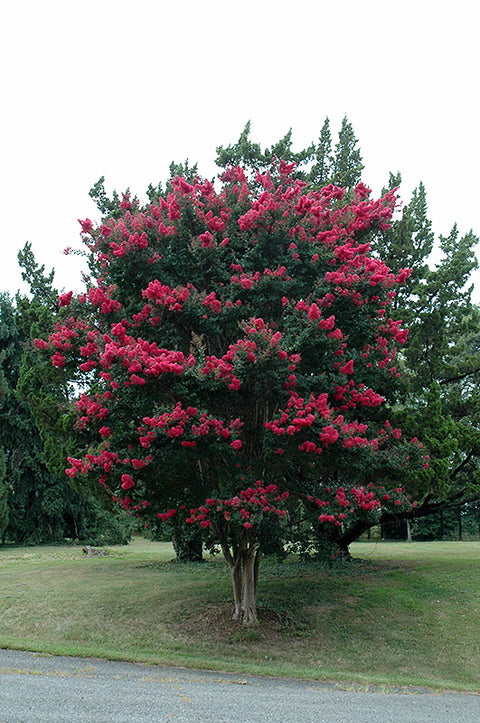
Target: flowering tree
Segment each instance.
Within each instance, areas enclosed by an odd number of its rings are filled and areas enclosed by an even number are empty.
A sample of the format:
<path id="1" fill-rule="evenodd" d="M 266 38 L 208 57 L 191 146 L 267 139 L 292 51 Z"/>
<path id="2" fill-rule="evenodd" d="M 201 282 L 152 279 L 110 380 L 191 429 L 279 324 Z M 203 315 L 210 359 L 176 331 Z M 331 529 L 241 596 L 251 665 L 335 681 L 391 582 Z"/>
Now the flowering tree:
<path id="1" fill-rule="evenodd" d="M 248 624 L 257 621 L 256 590 L 260 554 L 297 541 L 317 545 L 320 538 L 339 552 L 387 511 L 411 509 L 414 502 L 407 492 L 426 463 L 419 441 L 403 439 L 401 431 L 389 423 L 387 403 L 399 374 L 396 364 L 397 347 L 406 341 L 407 330 L 388 316 L 396 286 L 408 279 L 408 269 L 395 274 L 369 250 L 371 234 L 388 226 L 395 203 L 393 191 L 374 201 L 362 183 L 349 193 L 333 185 L 310 192 L 303 181 L 291 179 L 292 167 L 281 161 L 274 171 L 248 180 L 240 167 L 226 169 L 218 191 L 209 181 L 175 178 L 168 193 L 144 207 L 125 194 L 118 213 L 96 227 L 87 219 L 81 222 L 83 238 L 90 255 L 92 276 L 84 295 L 62 294 L 58 325 L 48 339 L 36 339 L 36 347 L 45 350 L 58 372 L 84 389 L 77 400 L 78 428 L 85 431 L 86 450 L 69 461 L 68 476 L 95 475 L 116 501 L 131 513 L 174 527 L 182 524 L 197 525 L 211 545 L 220 545 L 232 576 L 236 618 Z"/>

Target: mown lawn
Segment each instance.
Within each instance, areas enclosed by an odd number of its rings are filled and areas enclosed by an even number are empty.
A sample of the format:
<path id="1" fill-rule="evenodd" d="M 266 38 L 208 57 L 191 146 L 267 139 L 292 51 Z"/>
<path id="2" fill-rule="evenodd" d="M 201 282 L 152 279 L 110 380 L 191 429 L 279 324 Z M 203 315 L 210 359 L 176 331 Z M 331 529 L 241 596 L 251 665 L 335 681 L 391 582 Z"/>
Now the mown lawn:
<path id="1" fill-rule="evenodd" d="M 199 564 L 181 565 L 174 562 L 171 545 L 136 539 L 130 546 L 110 548 L 104 557 L 86 557 L 79 547 L 0 548 L 0 647 L 22 648 L 45 653 L 90 656 L 249 673 L 389 686 L 423 686 L 479 692 L 480 688 L 480 542 L 399 543 L 356 543 L 352 548 L 354 563 L 331 569 L 293 559 L 281 563 L 274 560 L 262 560 L 259 588 L 260 627 L 246 631 L 232 623 L 230 576 L 221 557 Z"/>

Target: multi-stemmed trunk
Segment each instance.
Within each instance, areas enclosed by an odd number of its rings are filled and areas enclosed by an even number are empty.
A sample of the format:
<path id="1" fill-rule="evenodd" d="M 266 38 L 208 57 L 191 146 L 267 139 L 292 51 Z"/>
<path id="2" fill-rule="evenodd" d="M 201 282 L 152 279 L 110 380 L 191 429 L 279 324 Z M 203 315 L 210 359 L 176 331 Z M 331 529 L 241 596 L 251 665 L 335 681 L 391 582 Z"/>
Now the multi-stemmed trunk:
<path id="1" fill-rule="evenodd" d="M 229 566 L 232 579 L 235 606 L 233 618 L 245 625 L 253 625 L 258 623 L 257 604 L 256 605 L 258 572 L 260 556 L 260 551 L 255 539 L 245 532 L 231 549 L 226 540 L 222 541 L 222 548 L 225 559 Z"/>

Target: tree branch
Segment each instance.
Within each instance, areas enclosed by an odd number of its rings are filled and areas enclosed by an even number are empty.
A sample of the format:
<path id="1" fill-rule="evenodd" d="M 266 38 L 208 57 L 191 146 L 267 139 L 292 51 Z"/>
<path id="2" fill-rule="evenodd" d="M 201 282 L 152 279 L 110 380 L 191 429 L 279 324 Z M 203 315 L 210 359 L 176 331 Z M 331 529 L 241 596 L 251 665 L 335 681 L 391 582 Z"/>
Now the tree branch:
<path id="1" fill-rule="evenodd" d="M 439 381 L 439 385 L 444 385 L 450 383 L 462 380 L 476 373 L 480 372 L 480 367 L 467 371 L 453 377 L 443 379 Z"/>

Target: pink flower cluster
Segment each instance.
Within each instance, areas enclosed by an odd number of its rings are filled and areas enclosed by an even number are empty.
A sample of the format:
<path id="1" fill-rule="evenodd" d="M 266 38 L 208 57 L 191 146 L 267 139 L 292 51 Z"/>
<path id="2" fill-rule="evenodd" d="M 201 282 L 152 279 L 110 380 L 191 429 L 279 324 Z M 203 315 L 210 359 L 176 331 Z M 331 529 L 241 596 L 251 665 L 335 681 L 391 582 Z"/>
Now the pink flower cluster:
<path id="1" fill-rule="evenodd" d="M 89 302 L 94 306 L 99 307 L 102 314 L 109 314 L 119 310 L 121 307 L 121 303 L 117 300 L 111 298 L 112 289 L 107 290 L 100 287 L 93 287 L 89 289 L 88 296 Z"/>
<path id="2" fill-rule="evenodd" d="M 348 491 L 342 485 L 333 490 L 329 487 L 323 488 L 322 497 L 315 498 L 312 494 L 307 496 L 306 501 L 313 509 L 318 508 L 322 510 L 318 517 L 319 521 L 324 524 L 332 524 L 338 527 L 342 526 L 348 526 L 349 522 L 357 518 L 359 514 L 364 515 L 372 515 L 377 519 L 382 509 L 409 510 L 417 505 L 408 501 L 402 487 L 387 491 L 383 485 L 376 486 L 371 482 L 367 487 L 359 485 L 352 486 Z"/>
<path id="3" fill-rule="evenodd" d="M 198 441 L 212 433 L 218 438 L 228 441 L 234 451 L 240 451 L 242 444 L 241 440 L 238 436 L 242 426 L 240 419 L 233 420 L 227 425 L 221 420 L 204 412 L 200 412 L 196 407 L 183 408 L 179 401 L 171 412 L 165 412 L 155 417 L 143 417 L 144 426 L 138 427 L 139 441 L 143 448 L 149 448 L 158 434 L 163 434 L 172 439 L 182 438 L 181 444 L 185 447 L 195 447 Z"/>
<path id="4" fill-rule="evenodd" d="M 276 485 L 272 484 L 264 486 L 261 480 L 257 480 L 254 486 L 240 491 L 236 496 L 226 499 L 219 499 L 211 498 L 206 500 L 205 505 L 190 510 L 190 515 L 186 521 L 192 524 L 198 524 L 202 527 L 209 528 L 219 519 L 231 525 L 235 524 L 247 530 L 255 530 L 265 515 L 270 515 L 282 518 L 287 514 L 281 503 L 288 499 L 289 495 L 288 491 L 280 493 Z"/>
<path id="5" fill-rule="evenodd" d="M 211 375 L 223 381 L 234 391 L 240 389 L 241 381 L 236 372 L 236 367 L 246 360 L 249 364 L 255 364 L 260 357 L 269 357 L 273 354 L 281 360 L 287 359 L 287 354 L 282 348 L 277 348 L 282 336 L 280 332 L 266 325 L 262 318 L 251 318 L 244 325 L 245 338 L 237 340 L 235 344 L 230 344 L 227 352 L 220 359 L 213 355 L 208 355 L 204 366 L 201 370 L 206 376 Z"/>
<path id="6" fill-rule="evenodd" d="M 162 305 L 169 310 L 178 312 L 182 311 L 183 306 L 190 296 L 190 289 L 193 288 L 189 283 L 186 287 L 180 287 L 171 289 L 168 285 L 163 284 L 156 279 L 149 283 L 147 288 L 142 292 L 142 296 L 150 301 L 154 301 L 156 305 Z"/>

